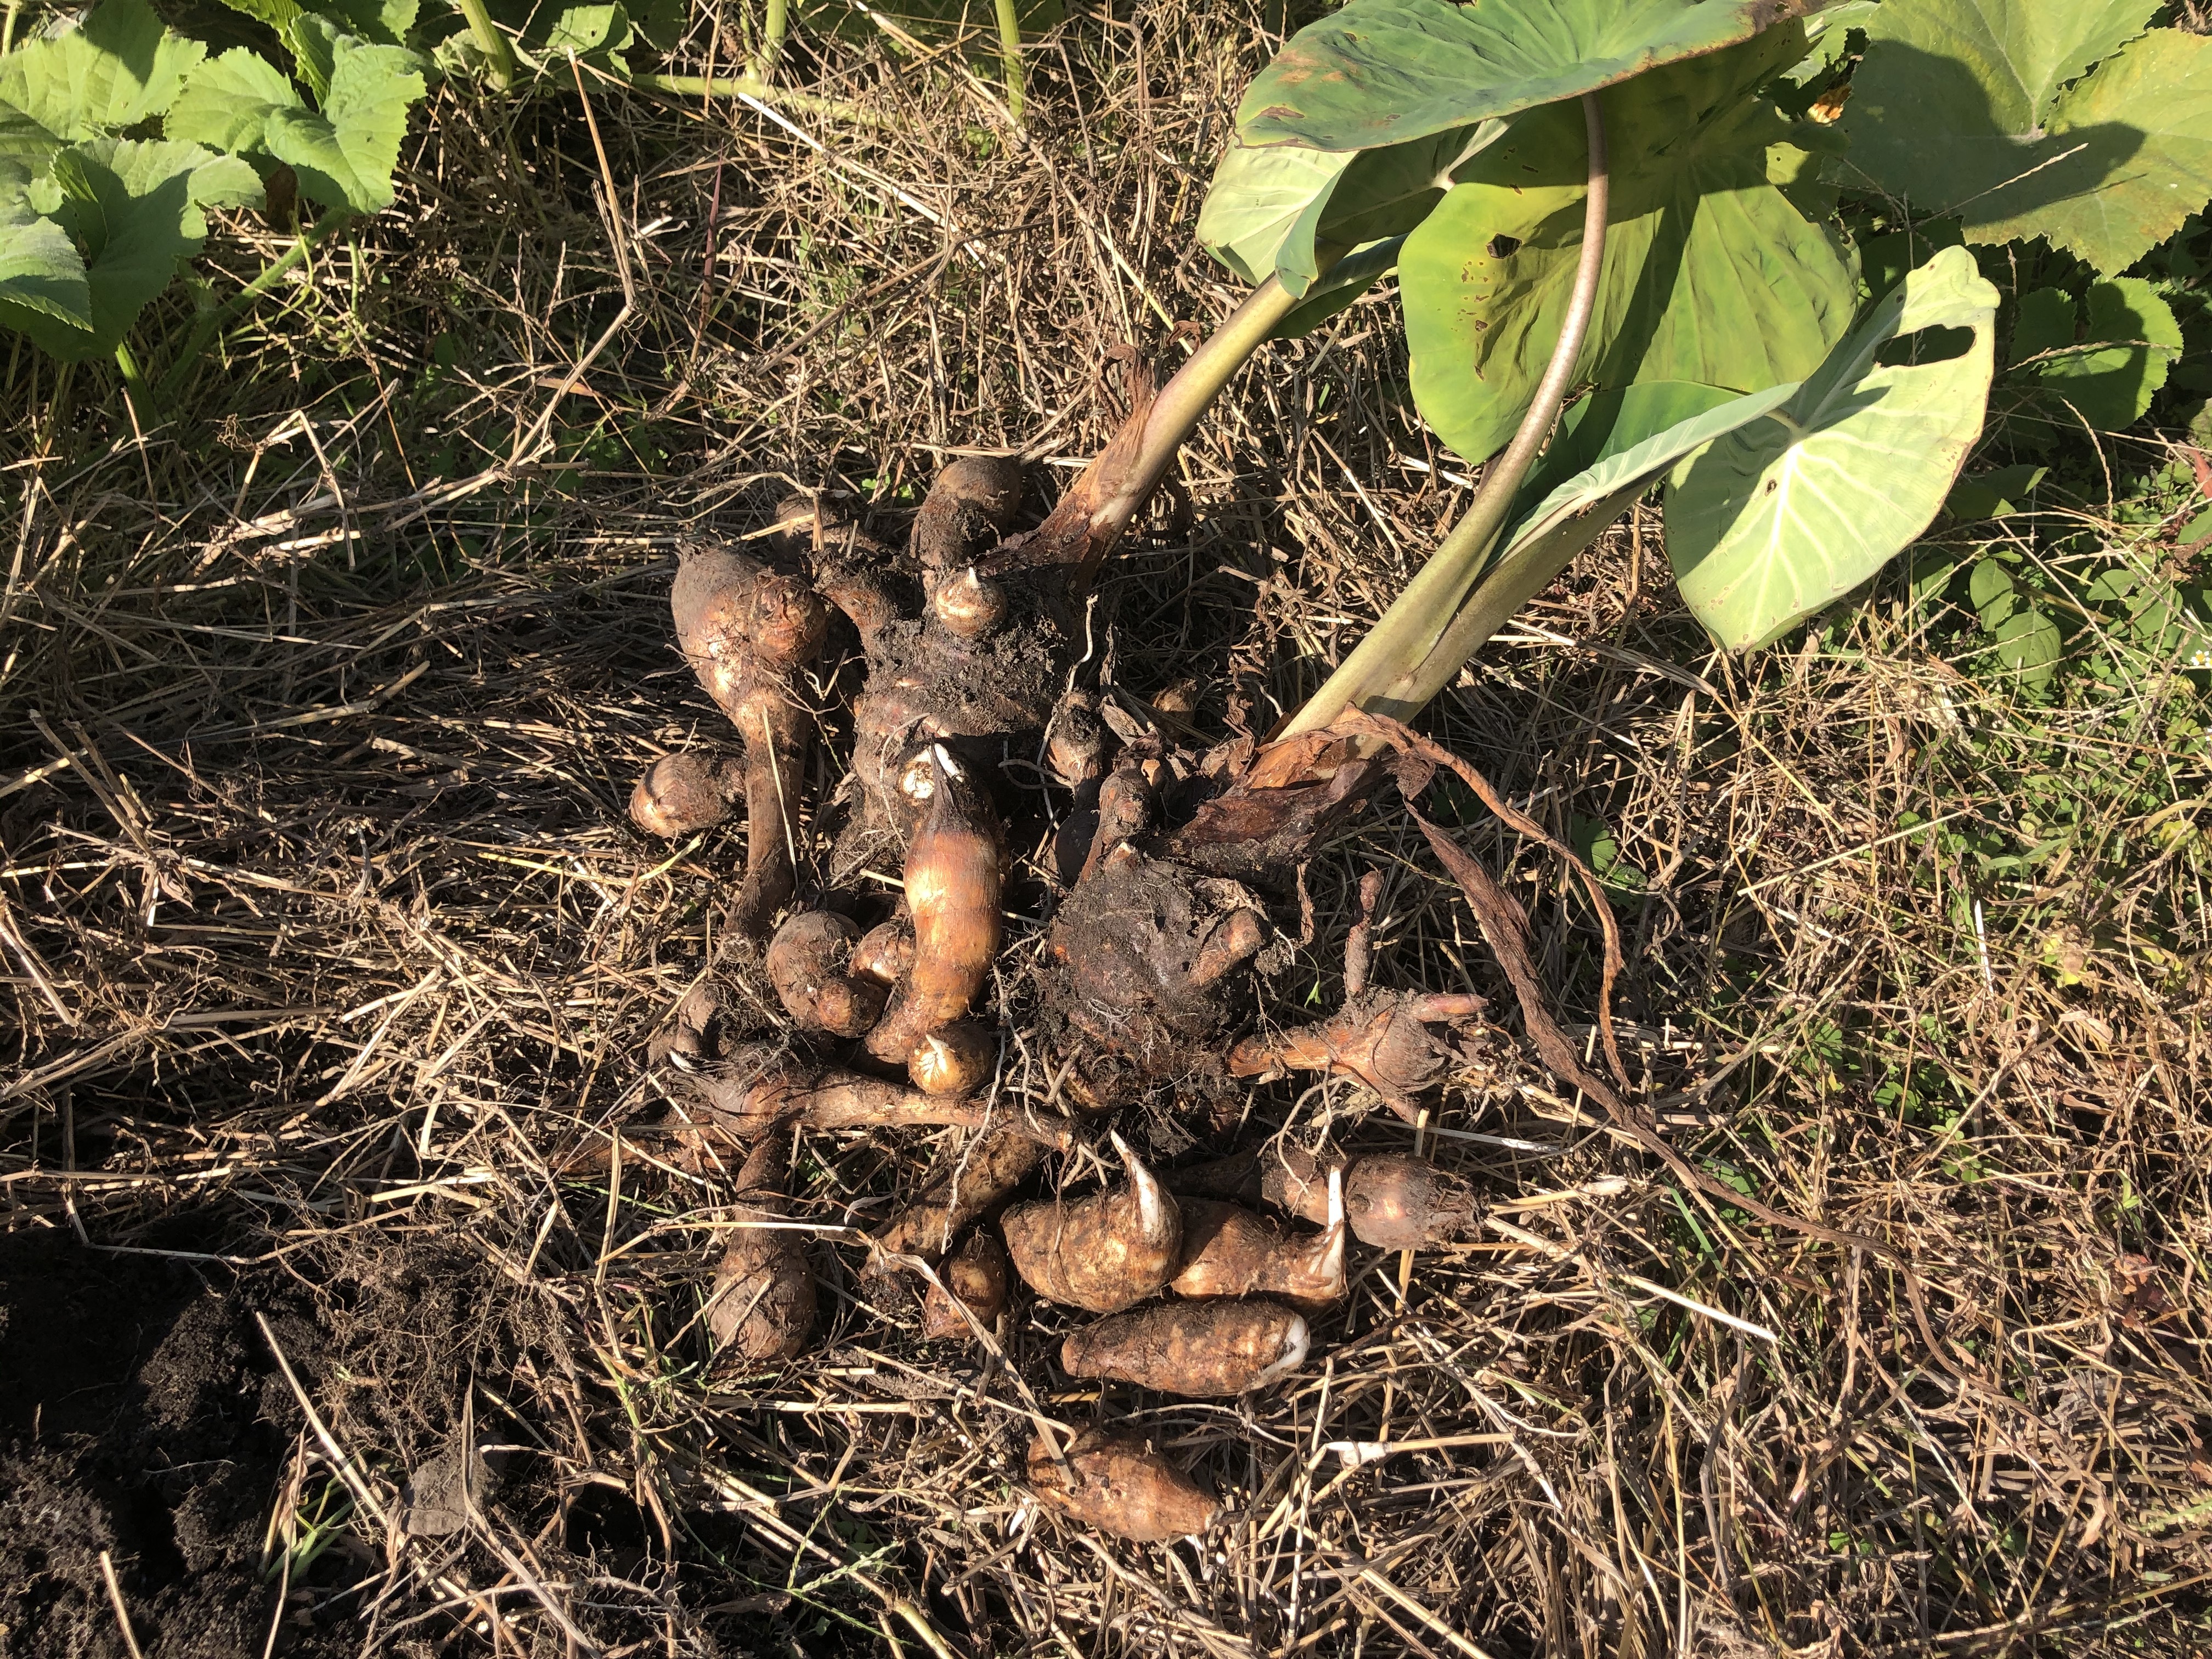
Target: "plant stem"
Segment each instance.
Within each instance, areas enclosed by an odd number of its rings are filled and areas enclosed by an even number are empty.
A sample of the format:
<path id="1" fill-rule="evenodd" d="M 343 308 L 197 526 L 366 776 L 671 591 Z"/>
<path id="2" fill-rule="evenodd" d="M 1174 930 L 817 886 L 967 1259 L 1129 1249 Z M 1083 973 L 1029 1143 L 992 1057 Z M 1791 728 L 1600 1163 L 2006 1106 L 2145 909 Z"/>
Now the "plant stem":
<path id="1" fill-rule="evenodd" d="M 495 25 L 483 0 L 455 0 L 469 26 L 472 38 L 487 59 L 489 79 L 495 90 L 505 91 L 514 84 L 519 69 L 509 40 Z"/>
<path id="2" fill-rule="evenodd" d="M 994 0 L 1003 63 L 1003 76 L 1010 116 L 1018 126 L 1024 123 L 1024 68 L 1020 57 L 1021 40 L 1016 0 Z"/>
<path id="3" fill-rule="evenodd" d="M 780 59 L 788 26 L 788 0 L 767 0 L 766 12 L 759 46 L 750 69 L 750 76 L 765 82 L 772 73 Z"/>
<path id="4" fill-rule="evenodd" d="M 1218 393 L 1299 302 L 1273 275 L 1254 289 L 1214 333 L 1203 342 L 1158 393 L 1148 414 L 1139 453 L 1120 489 L 1092 516 L 1094 555 L 1072 580 L 1078 592 L 1089 585 L 1107 550 L 1154 491 L 1180 447 Z"/>
<path id="5" fill-rule="evenodd" d="M 1512 441 L 1490 465 L 1467 512 L 1398 599 L 1316 695 L 1271 735 L 1274 741 L 1325 728 L 1351 705 L 1407 719 L 1433 696 L 1504 618 L 1483 622 L 1492 605 L 1470 605 L 1468 597 L 1494 573 L 1484 568 L 1506 524 L 1515 495 L 1548 436 L 1568 391 L 1593 313 L 1604 264 L 1610 179 L 1598 94 L 1583 95 L 1589 146 L 1589 178 L 1583 246 L 1558 342 Z"/>
<path id="6" fill-rule="evenodd" d="M 333 211 L 299 234 L 293 246 L 266 267 L 228 301 L 201 312 L 187 340 L 155 389 L 155 398 L 166 404 L 181 387 L 183 379 L 222 327 L 307 258 L 312 249 L 329 239 L 350 222 L 350 216 Z"/>
<path id="7" fill-rule="evenodd" d="M 142 372 L 126 342 L 118 341 L 113 356 L 128 393 L 132 396 L 134 402 L 146 403 L 147 388 Z"/>
<path id="8" fill-rule="evenodd" d="M 885 116 L 858 108 L 849 103 L 777 88 L 751 74 L 730 78 L 672 75 L 635 74 L 617 82 L 640 91 L 681 98 L 750 98 L 761 102 L 856 125 L 881 127 L 890 124 Z"/>
<path id="9" fill-rule="evenodd" d="M 9 0 L 3 21 L 0 21 L 0 57 L 12 51 L 15 28 L 23 0 Z"/>

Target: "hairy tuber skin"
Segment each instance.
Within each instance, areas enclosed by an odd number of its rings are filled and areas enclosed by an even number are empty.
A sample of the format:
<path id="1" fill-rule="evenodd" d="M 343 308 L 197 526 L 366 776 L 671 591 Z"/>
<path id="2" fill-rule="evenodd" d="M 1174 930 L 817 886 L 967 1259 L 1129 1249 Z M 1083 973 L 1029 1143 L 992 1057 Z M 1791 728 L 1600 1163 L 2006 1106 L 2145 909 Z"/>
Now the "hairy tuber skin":
<path id="1" fill-rule="evenodd" d="M 1064 1455 L 1066 1472 L 1042 1437 L 1032 1440 L 1026 1459 L 1029 1484 L 1042 1504 L 1076 1522 L 1138 1543 L 1163 1542 L 1208 1531 L 1221 1514 L 1221 1504 L 1140 1440 L 1093 1431 L 1079 1437 Z"/>
<path id="2" fill-rule="evenodd" d="M 1350 1004 L 1329 1019 L 1291 1030 L 1244 1038 L 1231 1052 L 1228 1068 L 1235 1077 L 1270 1077 L 1288 1070 L 1307 1070 L 1355 1079 L 1370 1087 L 1400 1115 L 1412 1121 L 1419 1115 L 1414 1097 L 1437 1082 L 1449 1067 L 1455 1055 L 1427 1027 L 1470 1019 L 1487 1006 L 1484 998 L 1466 994 L 1379 994 Z"/>
<path id="3" fill-rule="evenodd" d="M 960 1231 L 1004 1205 L 1043 1161 L 1046 1147 L 1037 1138 L 1008 1125 L 991 1129 L 963 1150 L 945 1173 L 933 1181 L 921 1197 L 888 1220 L 872 1240 L 880 1255 L 871 1262 L 870 1273 L 890 1270 L 878 1264 L 885 1255 L 915 1255 L 934 1262 L 946 1252 Z"/>
<path id="4" fill-rule="evenodd" d="M 1236 1395 L 1266 1387 L 1302 1365 L 1310 1348 L 1310 1332 L 1304 1317 L 1286 1307 L 1265 1300 L 1164 1303 L 1115 1315 L 1067 1337 L 1061 1346 L 1061 1364 L 1072 1377 L 1114 1379 L 1185 1397 L 1213 1398 Z"/>
<path id="5" fill-rule="evenodd" d="M 895 988 L 883 1018 L 865 1039 L 867 1051 L 878 1060 L 896 1063 L 908 1060 L 924 1037 L 965 1018 L 987 980 L 1002 940 L 1000 842 L 992 809 L 944 746 L 932 745 L 920 823 L 908 845 L 904 873 L 905 898 L 915 939 L 913 961 Z"/>
<path id="6" fill-rule="evenodd" d="M 816 1311 L 816 1285 L 799 1233 L 770 1226 L 736 1231 L 718 1267 L 705 1322 L 714 1344 L 715 1369 L 724 1370 L 788 1359 L 801 1352 L 811 1330 Z M 781 1137 L 773 1137 L 759 1145 L 747 1158 L 737 1182 L 741 1201 L 732 1207 L 736 1220 L 771 1221 L 781 1218 L 789 1208 L 782 1190 L 787 1179 L 787 1149 Z"/>
<path id="7" fill-rule="evenodd" d="M 684 549 L 670 599 L 680 647 L 704 688 L 737 726 L 745 744 L 745 793 L 749 823 L 747 876 L 732 910 L 732 925 L 749 938 L 764 937 L 772 916 L 794 890 L 797 799 L 814 732 L 813 718 L 796 700 L 793 678 L 817 658 L 827 635 L 828 610 L 806 584 L 732 549 L 693 544 Z"/>
<path id="8" fill-rule="evenodd" d="M 992 1080 L 1000 1049 L 996 1036 L 973 1021 L 961 1021 L 925 1036 L 909 1056 L 907 1068 L 915 1088 L 927 1095 L 955 1097 L 973 1093 Z"/>
<path id="9" fill-rule="evenodd" d="M 861 932 L 850 920 L 832 911 L 803 911 L 792 915 L 775 933 L 766 955 L 767 973 L 786 1011 L 802 1029 L 845 1037 L 857 1037 L 873 1027 L 882 1014 L 888 993 L 884 984 L 854 971 L 853 958 Z"/>
<path id="10" fill-rule="evenodd" d="M 1232 1298 L 1255 1295 L 1273 1296 L 1310 1312 L 1342 1299 L 1348 1293 L 1344 1260 L 1346 1230 L 1340 1186 L 1335 1213 L 1325 1232 L 1315 1237 L 1293 1235 L 1276 1223 L 1236 1205 L 1215 1199 L 1177 1197 L 1184 1241 L 1182 1266 L 1168 1287 L 1177 1296 L 1191 1299 Z"/>
<path id="11" fill-rule="evenodd" d="M 1362 1154 L 1346 1163 L 1327 1164 L 1295 1147 L 1261 1154 L 1261 1183 L 1265 1199 L 1291 1213 L 1317 1221 L 1326 1216 L 1331 1176 L 1341 1173 L 1344 1211 L 1353 1236 L 1364 1243 L 1389 1250 L 1421 1249 L 1462 1236 L 1472 1226 L 1477 1206 L 1473 1191 L 1464 1181 L 1425 1159 L 1402 1154 Z"/>
<path id="12" fill-rule="evenodd" d="M 692 751 L 677 751 L 660 757 L 647 768 L 633 790 L 629 809 L 633 823 L 647 834 L 672 839 L 714 826 L 729 817 L 732 802 L 744 793 L 743 768 L 729 757 Z"/>
<path id="13" fill-rule="evenodd" d="M 1181 1212 L 1152 1175 L 1116 1135 L 1113 1140 L 1131 1173 L 1130 1185 L 1095 1193 L 1076 1200 L 1048 1200 L 1017 1206 L 1002 1218 L 1001 1225 L 1014 1266 L 1024 1281 L 1047 1299 L 1101 1314 L 1112 1314 L 1159 1293 L 1180 1264 L 1182 1243 Z"/>
<path id="14" fill-rule="evenodd" d="M 925 1295 L 922 1310 L 922 1334 L 926 1340 L 972 1340 L 973 1330 L 954 1299 L 987 1331 L 993 1330 L 1006 1304 L 1008 1290 L 1008 1266 L 1003 1250 L 988 1231 L 979 1229 L 939 1269 L 939 1283 L 930 1285 Z"/>

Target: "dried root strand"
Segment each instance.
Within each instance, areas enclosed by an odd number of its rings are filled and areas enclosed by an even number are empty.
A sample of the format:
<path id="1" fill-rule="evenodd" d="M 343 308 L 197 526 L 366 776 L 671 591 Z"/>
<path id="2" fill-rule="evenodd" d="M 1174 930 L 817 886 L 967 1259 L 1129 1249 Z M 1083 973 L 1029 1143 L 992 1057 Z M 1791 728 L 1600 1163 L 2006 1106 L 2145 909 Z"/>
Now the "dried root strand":
<path id="1" fill-rule="evenodd" d="M 1266 1387 L 1298 1368 L 1310 1350 L 1310 1331 L 1304 1317 L 1287 1307 L 1264 1300 L 1164 1303 L 1109 1316 L 1064 1340 L 1060 1364 L 1072 1377 L 1113 1379 L 1184 1397 L 1214 1398 L 1236 1395 Z"/>
<path id="2" fill-rule="evenodd" d="M 629 811 L 634 823 L 647 834 L 672 839 L 714 826 L 729 817 L 732 803 L 744 794 L 744 769 L 733 757 L 681 750 L 656 759 L 640 777 L 630 799 Z"/>
<path id="3" fill-rule="evenodd" d="M 1414 1097 L 1439 1080 L 1455 1056 L 1428 1028 L 1432 1024 L 1449 1024 L 1477 1016 L 1486 1005 L 1482 998 L 1464 994 L 1386 994 L 1367 998 L 1316 1024 L 1241 1040 L 1230 1053 L 1229 1069 L 1237 1077 L 1270 1077 L 1288 1070 L 1316 1071 L 1358 1079 L 1376 1091 L 1399 1115 L 1411 1120 L 1417 1115 Z"/>
<path id="4" fill-rule="evenodd" d="M 987 1331 L 993 1329 L 1006 1304 L 1009 1283 L 1008 1265 L 1003 1250 L 988 1232 L 979 1228 L 939 1268 L 939 1280 L 927 1287 L 922 1308 L 922 1334 L 926 1340 L 972 1340 L 974 1331 L 962 1309 Z"/>
<path id="5" fill-rule="evenodd" d="M 1144 1443 L 1133 1437 L 1094 1431 L 1079 1437 L 1060 1459 L 1042 1437 L 1032 1440 L 1026 1459 L 1029 1483 L 1042 1504 L 1079 1524 L 1139 1543 L 1163 1542 L 1208 1531 L 1221 1514 L 1221 1504 Z"/>
<path id="6" fill-rule="evenodd" d="M 1002 1218 L 1001 1226 L 1016 1269 L 1025 1282 L 1047 1299 L 1101 1314 L 1112 1314 L 1159 1293 L 1175 1272 L 1182 1257 L 1181 1212 L 1151 1172 L 1116 1134 L 1113 1144 L 1129 1170 L 1130 1183 L 1071 1200 L 1052 1200 L 1017 1206 Z"/>
<path id="7" fill-rule="evenodd" d="M 733 1233 L 717 1268 L 705 1321 L 714 1344 L 715 1369 L 722 1371 L 787 1359 L 800 1352 L 811 1330 L 816 1311 L 816 1285 L 799 1231 L 763 1224 L 741 1227 Z M 740 1201 L 732 1206 L 733 1220 L 771 1224 L 787 1214 L 787 1151 L 779 1136 L 763 1142 L 747 1158 L 737 1181 Z"/>

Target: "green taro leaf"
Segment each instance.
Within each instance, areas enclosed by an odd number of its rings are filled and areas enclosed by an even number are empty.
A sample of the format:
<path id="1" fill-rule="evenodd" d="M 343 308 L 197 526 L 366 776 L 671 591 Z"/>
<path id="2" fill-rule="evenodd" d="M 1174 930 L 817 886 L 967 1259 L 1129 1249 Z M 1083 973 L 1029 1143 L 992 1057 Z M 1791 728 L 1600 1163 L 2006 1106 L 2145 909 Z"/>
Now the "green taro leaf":
<path id="1" fill-rule="evenodd" d="M 2142 416 L 2183 349 L 2182 330 L 2170 307 L 2145 280 L 2121 276 L 2093 283 L 2087 292 L 2088 321 L 2080 345 L 2075 345 L 2074 301 L 2061 290 L 2036 290 L 2023 298 L 2014 340 L 2014 356 L 2033 358 L 2016 372 L 2016 378 L 2068 407 L 2081 421 L 2099 430 L 2120 431 Z M 2042 296 L 2053 293 L 2063 305 L 2061 312 Z"/>
<path id="2" fill-rule="evenodd" d="M 1744 41 L 1779 21 L 1820 9 L 1819 0 L 1486 0 L 1463 5 L 1449 0 L 1350 0 L 1339 12 L 1300 31 L 1251 84 L 1238 111 L 1238 133 L 1246 144 L 1301 143 L 1322 150 L 1357 150 L 1405 142 L 1607 87 L 1661 65 Z"/>
<path id="3" fill-rule="evenodd" d="M 89 332 L 92 327 L 89 288 L 82 258 L 57 221 L 37 213 L 22 194 L 28 179 L 21 172 L 0 162 L 0 320 L 12 309 L 50 319 L 64 328 Z"/>
<path id="4" fill-rule="evenodd" d="M 1452 185 L 1455 171 L 1506 131 L 1503 122 L 1487 123 L 1354 155 L 1291 145 L 1255 147 L 1235 143 L 1225 152 L 1201 210 L 1197 235 L 1215 256 L 1255 284 L 1273 271 L 1293 295 L 1303 295 L 1319 274 L 1318 243 L 1348 248 L 1403 234 L 1415 228 Z"/>
<path id="5" fill-rule="evenodd" d="M 135 125 L 164 112 L 179 92 L 182 76 L 205 55 L 203 45 L 171 32 L 143 0 L 101 0 L 78 27 L 50 39 L 34 40 L 0 59 L 0 155 L 49 155 L 67 142 L 89 138 Z"/>
<path id="6" fill-rule="evenodd" d="M 1804 217 L 1768 180 L 1767 146 L 1786 126 L 1756 88 L 1803 47 L 1800 27 L 1792 23 L 1742 47 L 1659 70 L 1602 94 L 1613 179 L 1607 250 L 1596 306 L 1576 370 L 1577 380 L 1608 390 L 1642 381 L 1686 381 L 1741 392 L 1807 377 L 1848 328 L 1858 300 L 1856 273 L 1832 234 Z M 1582 111 L 1571 102 L 1526 112 L 1459 173 L 1462 181 L 1409 236 L 1399 262 L 1414 397 L 1423 416 L 1459 454 L 1476 461 L 1502 447 L 1516 428 L 1556 342 L 1581 249 L 1588 150 Z"/>
<path id="7" fill-rule="evenodd" d="M 297 107 L 274 110 L 266 120 L 266 153 L 294 167 L 301 193 L 329 207 L 362 214 L 380 211 L 393 199 L 392 177 L 410 107 L 425 95 L 425 84 L 414 54 L 399 47 L 371 44 L 338 32 L 326 20 L 303 15 L 295 33 L 301 70 L 317 93 L 320 106 L 317 112 Z"/>
<path id="8" fill-rule="evenodd" d="M 1911 0 L 1881 6 L 1868 27 L 1869 43 L 1844 122 L 1852 146 L 1841 177 L 1869 182 L 1922 213 L 1957 213 L 1970 242 L 1995 243 L 2042 235 L 2107 273 L 2118 272 L 2173 232 L 2212 195 L 2212 40 L 2172 28 L 2142 32 L 2155 0 Z"/>
<path id="9" fill-rule="evenodd" d="M 203 63 L 191 73 L 167 118 L 165 129 L 173 139 L 204 144 L 216 149 L 249 154 L 266 153 L 265 134 L 270 118 L 280 110 L 304 110 L 305 103 L 288 76 L 249 49 L 239 47 Z"/>
<path id="10" fill-rule="evenodd" d="M 111 355 L 142 309 L 173 280 L 181 262 L 197 253 L 207 234 L 204 207 L 245 205 L 261 199 L 260 180 L 249 164 L 235 156 L 217 155 L 198 144 L 98 138 L 59 152 L 39 188 L 52 204 L 52 215 L 82 252 L 88 293 L 89 330 L 20 305 L 0 301 L 0 323 L 21 330 L 55 357 L 72 361 Z"/>
<path id="11" fill-rule="evenodd" d="M 1940 508 L 1980 431 L 1994 363 L 1994 319 L 1998 296 L 1965 249 L 1945 249 L 1906 277 L 1772 417 L 1724 438 L 1680 465 L 1671 478 L 1665 507 L 1667 543 L 1683 599 L 1720 645 L 1739 650 L 1765 644 L 1868 580 L 1921 532 Z M 1921 343 L 1939 350 L 1950 331 L 1966 330 L 1970 338 L 1962 354 L 1941 360 L 1877 366 L 1883 347 L 1922 331 L 1939 331 Z"/>

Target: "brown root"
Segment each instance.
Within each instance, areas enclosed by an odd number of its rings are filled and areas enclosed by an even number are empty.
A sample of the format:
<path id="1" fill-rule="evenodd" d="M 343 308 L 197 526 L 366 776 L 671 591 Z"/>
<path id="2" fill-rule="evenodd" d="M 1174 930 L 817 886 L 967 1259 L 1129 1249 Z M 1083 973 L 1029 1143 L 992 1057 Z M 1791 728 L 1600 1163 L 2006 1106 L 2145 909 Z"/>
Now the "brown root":
<path id="1" fill-rule="evenodd" d="M 661 757 L 647 768 L 633 790 L 629 809 L 632 822 L 645 833 L 672 839 L 711 827 L 728 818 L 732 802 L 744 793 L 743 769 L 733 757 L 696 751 L 678 751 Z"/>
<path id="2" fill-rule="evenodd" d="M 1029 1483 L 1041 1504 L 1079 1524 L 1139 1543 L 1161 1542 L 1207 1532 L 1222 1512 L 1219 1503 L 1140 1440 L 1094 1431 L 1079 1437 L 1060 1459 L 1042 1437 L 1032 1441 L 1026 1459 Z"/>
<path id="3" fill-rule="evenodd" d="M 706 1325 L 714 1345 L 714 1365 L 719 1371 L 791 1358 L 803 1349 L 816 1316 L 816 1285 L 799 1231 L 773 1225 L 787 1214 L 787 1150 L 780 1137 L 763 1142 L 748 1158 L 737 1182 L 740 1201 L 732 1206 L 732 1218 L 745 1225 L 733 1234 L 718 1267 L 706 1315 Z"/>
<path id="4" fill-rule="evenodd" d="M 926 1291 L 922 1310 L 922 1334 L 926 1340 L 972 1340 L 973 1330 L 961 1308 L 987 1331 L 994 1328 L 1007 1302 L 1008 1267 L 1003 1249 L 987 1231 L 978 1229 L 939 1269 L 939 1280 Z"/>
<path id="5" fill-rule="evenodd" d="M 1230 1052 L 1229 1070 L 1237 1077 L 1268 1077 L 1289 1070 L 1307 1070 L 1355 1079 L 1374 1090 L 1396 1113 L 1410 1121 L 1418 1115 L 1413 1097 L 1437 1082 L 1456 1056 L 1427 1027 L 1455 1023 L 1478 1015 L 1486 1005 L 1481 997 L 1462 994 L 1381 994 L 1347 1006 L 1334 1017 L 1310 1025 L 1243 1039 Z"/>
<path id="6" fill-rule="evenodd" d="M 1035 1136 L 1004 1124 L 985 1133 L 956 1155 L 950 1168 L 930 1183 L 920 1198 L 885 1222 L 872 1241 L 881 1254 L 870 1272 L 890 1271 L 879 1264 L 882 1256 L 917 1255 L 934 1262 L 945 1254 L 959 1231 L 1003 1206 L 1043 1161 L 1047 1146 Z"/>
<path id="7" fill-rule="evenodd" d="M 1324 1233 L 1316 1237 L 1297 1237 L 1271 1220 L 1231 1203 L 1214 1199 L 1178 1197 L 1183 1237 L 1182 1266 L 1168 1287 L 1176 1295 L 1191 1300 L 1273 1295 L 1309 1311 L 1341 1300 L 1347 1292 L 1345 1263 L 1346 1224 L 1340 1182 L 1334 1215 Z"/>
<path id="8" fill-rule="evenodd" d="M 973 1021 L 961 1021 L 924 1036 L 908 1060 L 909 1079 L 916 1089 L 930 1096 L 958 1097 L 973 1093 L 992 1080 L 1000 1050 L 997 1036 Z"/>
<path id="9" fill-rule="evenodd" d="M 791 916 L 776 933 L 768 950 L 765 969 L 783 1006 L 801 1029 L 846 1037 L 860 1036 L 874 1025 L 881 1015 L 888 993 L 884 984 L 854 971 L 854 956 L 861 932 L 848 918 L 830 911 L 803 911 Z"/>
<path id="10" fill-rule="evenodd" d="M 1024 1281 L 1047 1299 L 1101 1314 L 1114 1313 L 1158 1293 L 1176 1270 L 1181 1254 L 1181 1214 L 1156 1179 L 1117 1135 L 1113 1139 L 1130 1173 L 1130 1184 L 1071 1200 L 1053 1200 L 1018 1206 L 1002 1217 L 1001 1226 L 1014 1266 Z"/>
<path id="11" fill-rule="evenodd" d="M 1227 1397 L 1266 1387 L 1302 1365 L 1310 1350 L 1310 1336 L 1305 1318 L 1290 1309 L 1271 1302 L 1256 1300 L 1165 1303 L 1111 1316 L 1066 1338 L 1061 1347 L 1061 1365 L 1073 1377 L 1109 1378 L 1187 1397 Z"/>
<path id="12" fill-rule="evenodd" d="M 926 1094 L 888 1081 L 836 1069 L 816 1073 L 768 1051 L 748 1048 L 712 1071 L 682 1074 L 714 1124 L 740 1142 L 750 1142 L 776 1127 L 795 1121 L 819 1130 L 912 1127 L 999 1128 L 1046 1146 L 1066 1147 L 1075 1141 L 1075 1127 L 1068 1119 L 1049 1113 L 1013 1113 L 978 1100 Z"/>
<path id="13" fill-rule="evenodd" d="M 894 990 L 884 1018 L 865 1040 L 869 1053 L 878 1060 L 897 1063 L 908 1060 L 923 1037 L 966 1017 L 988 978 L 1003 936 L 1000 839 L 991 807 L 944 746 L 932 745 L 920 826 L 909 842 L 905 867 L 905 898 L 916 942 L 913 961 Z"/>

